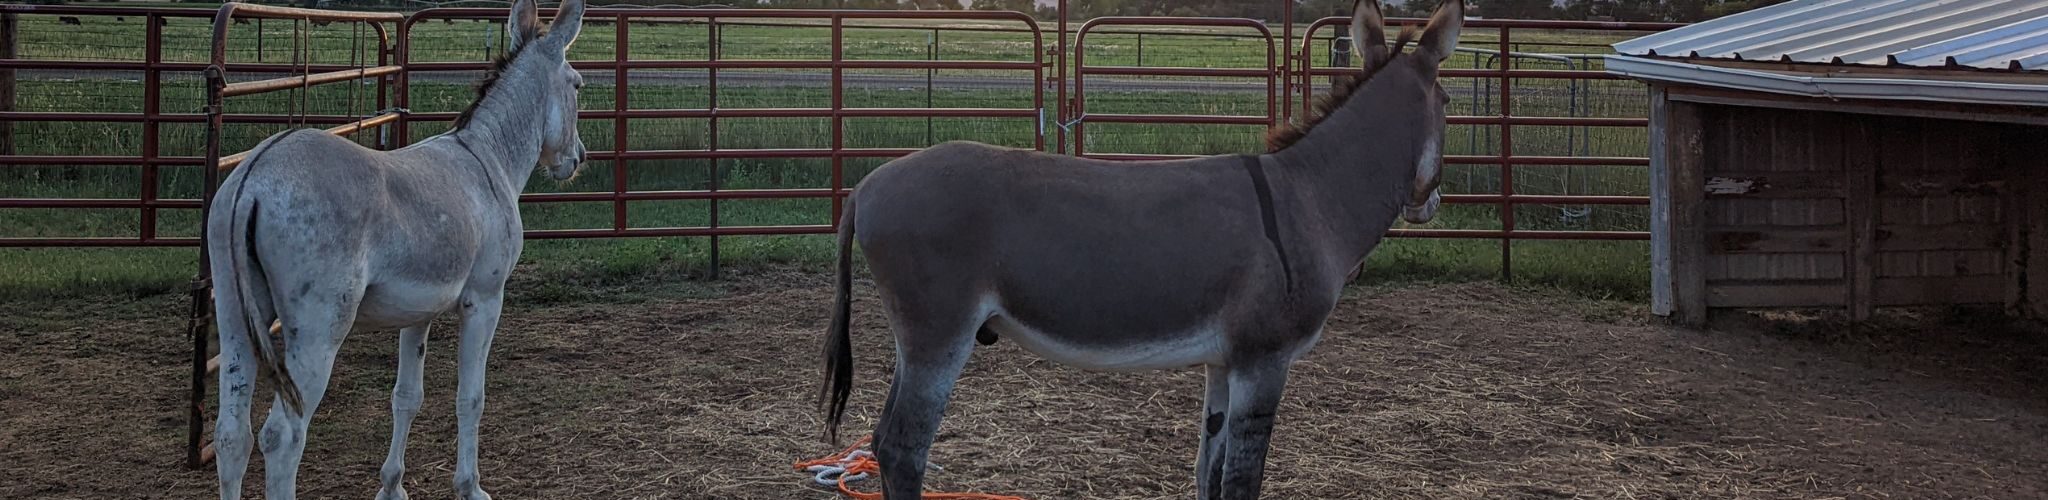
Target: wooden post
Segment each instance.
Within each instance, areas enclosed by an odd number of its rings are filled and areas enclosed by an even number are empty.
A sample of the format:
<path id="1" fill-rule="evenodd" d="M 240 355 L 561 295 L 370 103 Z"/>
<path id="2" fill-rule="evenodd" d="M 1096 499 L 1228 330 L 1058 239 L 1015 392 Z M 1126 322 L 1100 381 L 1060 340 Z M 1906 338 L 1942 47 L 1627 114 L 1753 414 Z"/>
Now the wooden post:
<path id="1" fill-rule="evenodd" d="M 1650 178 L 1650 221 L 1651 243 L 1650 253 L 1651 285 L 1651 311 L 1653 315 L 1670 317 L 1674 312 L 1675 292 L 1672 279 L 1673 268 L 1670 227 L 1672 209 L 1670 168 L 1663 134 L 1659 133 L 1668 119 L 1667 103 L 1668 95 L 1662 84 L 1651 87 L 1649 119 L 1652 132 L 1649 137 Z"/>
<path id="2" fill-rule="evenodd" d="M 14 13 L 0 14 L 0 59 L 18 59 L 17 41 L 18 16 Z M 15 111 L 16 81 L 16 72 L 12 69 L 0 69 L 0 112 Z M 12 120 L 0 120 L 0 155 L 16 155 Z"/>
<path id="3" fill-rule="evenodd" d="M 1662 172 L 1667 179 L 1670 198 L 1666 239 L 1669 243 L 1671 304 L 1677 323 L 1692 327 L 1704 326 L 1707 319 L 1707 299 L 1705 277 L 1705 262 L 1707 255 L 1705 228 L 1706 218 L 1704 132 L 1703 105 L 1664 99 L 1662 122 L 1652 122 L 1651 137 L 1662 139 Z"/>
<path id="4" fill-rule="evenodd" d="M 2038 176 L 2022 167 L 2028 163 L 2029 150 L 2010 141 L 2025 139 L 2024 131 L 2016 127 L 2004 132 L 1998 141 L 2005 146 L 1999 151 L 1999 170 L 2001 178 L 2009 188 L 2000 194 L 2000 221 L 2005 227 L 2002 263 L 1999 270 L 2003 274 L 2005 314 L 2017 317 L 2032 317 L 2034 312 L 2029 305 L 2030 251 L 2034 216 L 2029 210 L 2035 203 L 2034 198 L 2043 195 L 2034 185 Z"/>
<path id="5" fill-rule="evenodd" d="M 2012 266 L 2019 281 L 2020 310 L 2024 316 L 2037 319 L 2048 319 L 2048 197 L 2048 175 L 2038 169 L 2048 166 L 2048 147 L 2038 142 L 2029 143 L 2008 141 L 2006 170 L 2018 188 L 2005 196 L 2016 198 L 2020 209 L 2006 215 L 2017 220 L 2021 237 L 2010 244 L 2020 246 L 2018 250 L 2019 261 Z M 2044 139 L 2041 127 L 2021 127 L 2008 133 L 2009 139 L 2040 141 Z"/>
<path id="6" fill-rule="evenodd" d="M 1869 115 L 1847 115 L 1845 119 L 1842 166 L 1845 177 L 1845 223 L 1849 241 L 1844 263 L 1847 309 L 1851 321 L 1859 322 L 1867 320 L 1874 314 L 1874 287 L 1876 266 L 1876 233 L 1879 216 L 1876 195 L 1881 143 Z"/>

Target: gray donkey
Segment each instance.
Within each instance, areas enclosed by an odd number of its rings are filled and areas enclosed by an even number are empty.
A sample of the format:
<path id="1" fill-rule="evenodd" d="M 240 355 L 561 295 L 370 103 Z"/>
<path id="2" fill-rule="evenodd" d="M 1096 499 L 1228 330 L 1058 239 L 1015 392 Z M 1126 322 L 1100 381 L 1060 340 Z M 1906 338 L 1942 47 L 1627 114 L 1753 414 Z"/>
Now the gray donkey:
<path id="1" fill-rule="evenodd" d="M 825 349 L 826 435 L 833 442 L 851 389 L 850 300 L 853 243 L 864 251 L 897 344 L 896 372 L 873 440 L 886 499 L 919 498 L 930 447 L 955 383 L 975 343 L 1010 337 L 1028 350 L 1060 363 L 1096 370 L 1144 370 L 1206 365 L 1207 385 L 1196 481 L 1200 498 L 1254 499 L 1261 489 L 1269 438 L 1290 365 L 1315 343 L 1348 278 L 1399 216 L 1417 224 L 1429 221 L 1437 206 L 1447 94 L 1437 82 L 1438 65 L 1453 52 L 1464 18 L 1461 0 L 1439 5 L 1411 55 L 1401 53 L 1412 31 L 1388 48 L 1376 1 L 1358 3 L 1350 28 L 1366 66 L 1355 80 L 1338 85 L 1310 120 L 1271 133 L 1269 154 L 1123 164 L 961 142 L 942 144 L 885 164 L 864 179 L 852 193 L 839 222 L 837 292 Z"/>
<path id="2" fill-rule="evenodd" d="M 399 329 L 401 346 L 392 403 L 393 434 L 378 499 L 403 499 L 404 452 L 410 424 L 422 404 L 422 361 L 430 321 L 443 312 L 458 309 L 462 318 L 457 403 L 458 445 L 454 484 L 458 499 L 488 499 L 478 479 L 478 428 L 484 401 L 486 357 L 500 317 L 504 285 L 522 250 L 522 224 L 516 201 L 537 166 L 557 180 L 573 177 L 586 152 L 577 130 L 577 96 L 583 78 L 566 63 L 566 50 L 579 31 L 584 1 L 567 0 L 551 26 L 542 26 L 534 0 L 519 0 L 511 9 L 506 49 L 480 87 L 480 96 L 448 132 L 399 150 L 381 153 L 322 132 L 287 131 L 267 139 L 251 151 L 245 164 L 225 180 L 206 222 L 213 282 L 220 286 L 216 310 L 221 352 L 220 405 L 215 434 L 221 498 L 239 498 L 251 448 L 250 410 L 256 370 L 271 378 L 277 395 L 260 435 L 267 475 L 267 499 L 291 499 L 311 417 L 323 398 L 340 343 L 353 330 Z M 281 321 L 281 348 L 276 346 L 268 328 L 274 319 Z"/>

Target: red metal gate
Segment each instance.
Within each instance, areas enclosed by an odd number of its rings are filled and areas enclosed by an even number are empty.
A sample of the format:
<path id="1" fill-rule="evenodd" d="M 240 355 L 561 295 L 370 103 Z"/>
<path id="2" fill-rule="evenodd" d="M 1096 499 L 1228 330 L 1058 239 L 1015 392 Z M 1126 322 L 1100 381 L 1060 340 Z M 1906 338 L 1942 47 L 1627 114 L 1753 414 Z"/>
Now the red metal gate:
<path id="1" fill-rule="evenodd" d="M 1501 274 L 1511 276 L 1513 240 L 1521 239 L 1580 240 L 1648 240 L 1647 227 L 1636 230 L 1518 230 L 1515 209 L 1520 205 L 1554 204 L 1559 205 L 1648 206 L 1648 196 L 1516 194 L 1515 167 L 1600 166 L 1648 167 L 1647 150 L 1631 156 L 1545 156 L 1516 154 L 1515 127 L 1601 127 L 1647 129 L 1647 115 L 1640 117 L 1583 117 L 1517 112 L 1514 97 L 1518 79 L 1561 79 L 1573 82 L 1622 80 L 1601 70 L 1515 69 L 1518 51 L 1513 38 L 1513 30 L 1574 30 L 1604 32 L 1648 32 L 1676 28 L 1680 24 L 1509 20 L 1467 20 L 1461 45 L 1468 46 L 1487 29 L 1494 30 L 1494 53 L 1501 65 L 1494 69 L 1461 69 L 1448 62 L 1440 71 L 1439 77 L 1448 80 L 1461 78 L 1494 80 L 1500 89 L 1494 113 L 1447 116 L 1448 125 L 1498 126 L 1496 154 L 1445 155 L 1447 165 L 1496 165 L 1499 190 L 1495 193 L 1445 194 L 1443 202 L 1455 205 L 1498 205 L 1500 229 L 1395 229 L 1389 232 L 1393 237 L 1495 239 L 1501 242 Z M 1356 70 L 1348 68 L 1314 68 L 1317 42 L 1325 43 L 1349 28 L 1349 18 L 1331 17 L 1311 22 L 1294 56 L 1293 85 L 1301 97 L 1302 113 L 1313 101 L 1316 78 L 1342 75 Z M 1390 19 L 1390 23 L 1419 27 L 1423 19 Z"/>
<path id="2" fill-rule="evenodd" d="M 1115 159 L 1165 158 L 1229 152 L 1100 151 L 1089 145 L 1108 124 L 1266 127 L 1305 108 L 1320 79 L 1345 70 L 1315 67 L 1321 50 L 1348 20 L 1328 17 L 1308 25 L 1298 44 L 1289 30 L 1278 44 L 1263 22 L 1243 19 L 1159 18 L 1100 18 L 1075 31 L 1072 68 L 1048 63 L 1045 36 L 1034 19 L 1021 13 L 965 11 L 814 11 L 718 9 L 593 9 L 587 19 L 613 25 L 608 57 L 575 57 L 574 67 L 625 82 L 637 71 L 699 70 L 708 97 L 700 106 L 639 105 L 623 85 L 613 85 L 609 109 L 586 109 L 583 119 L 611 121 L 611 141 L 592 157 L 610 163 L 611 190 L 527 194 L 522 201 L 534 204 L 609 202 L 612 220 L 603 226 L 536 229 L 533 238 L 812 234 L 829 232 L 837 217 L 796 225 L 732 225 L 714 215 L 703 225 L 634 226 L 631 202 L 701 200 L 716 208 L 722 199 L 830 199 L 835 213 L 848 184 L 845 165 L 849 159 L 885 159 L 916 151 L 915 147 L 863 148 L 846 144 L 847 120 L 871 118 L 976 118 L 1038 121 L 1031 148 L 1073 140 L 1072 154 Z M 225 84 L 224 95 L 283 89 L 302 91 L 313 84 L 374 79 L 377 112 L 415 108 L 411 114 L 384 114 L 365 121 L 365 113 L 220 113 L 216 124 L 335 125 L 346 133 L 395 122 L 378 145 L 399 146 L 454 116 L 452 110 L 417 110 L 412 83 L 424 76 L 485 69 L 483 50 L 468 58 L 420 58 L 417 34 L 425 24 L 498 20 L 499 9 L 432 9 L 409 15 L 318 14 L 319 19 L 397 22 L 396 37 L 388 38 L 376 22 L 377 61 L 330 64 L 229 61 L 217 49 L 208 61 L 163 61 L 163 19 L 204 19 L 216 13 L 189 9 L 158 9 L 8 6 L 8 13 L 59 16 L 135 16 L 146 19 L 146 56 L 138 61 L 0 59 L 0 70 L 133 71 L 144 73 L 141 113 L 0 111 L 9 122 L 113 122 L 142 124 L 141 151 L 134 156 L 0 154 L 0 165 L 140 165 L 142 188 L 135 198 L 0 198 L 0 208 L 136 208 L 143 222 L 133 237 L 0 237 L 0 246 L 188 246 L 197 238 L 160 236 L 155 218 L 159 210 L 199 208 L 201 200 L 158 197 L 155 175 L 160 166 L 204 166 L 206 157 L 164 155 L 157 146 L 158 128 L 165 124 L 210 123 L 207 113 L 166 112 L 159 96 L 165 75 L 217 67 L 223 72 L 299 73 L 300 80 Z M 1523 112 L 1515 106 L 1518 79 L 1554 79 L 1578 82 L 1614 79 L 1600 70 L 1517 69 L 1515 30 L 1648 31 L 1673 27 L 1667 24 L 1473 20 L 1469 27 L 1494 30 L 1500 67 L 1482 69 L 1446 68 L 1444 78 L 1479 80 L 1499 89 L 1493 112 L 1453 115 L 1451 124 L 1498 128 L 1494 154 L 1450 155 L 1451 163 L 1497 166 L 1500 192 L 1454 194 L 1445 200 L 1453 204 L 1499 206 L 1499 229 L 1400 229 L 1393 234 L 1406 237 L 1500 239 L 1505 250 L 1515 239 L 1643 239 L 1643 231 L 1530 230 L 1516 224 L 1517 205 L 1643 205 L 1644 196 L 1523 194 L 1515 192 L 1516 169 L 1564 166 L 1641 166 L 1648 161 L 1639 153 L 1623 156 L 1518 154 L 1514 131 L 1519 127 L 1644 128 L 1645 117 L 1567 117 Z M 1006 107 L 860 107 L 844 102 L 848 71 L 968 70 L 1017 73 L 1031 104 Z M 814 159 L 830 161 L 831 184 L 809 188 L 729 189 L 714 181 L 701 189 L 633 189 L 627 181 L 630 163 L 669 160 L 725 161 L 740 159 Z M 736 148 L 720 143 L 716 131 L 701 148 L 635 149 L 633 120 L 699 119 L 714 131 L 733 120 L 829 119 L 830 143 L 806 148 Z M 982 30 L 1012 33 L 1030 44 L 1028 60 L 927 60 L 846 57 L 844 42 L 849 30 L 928 29 L 935 43 L 942 32 Z M 1170 113 L 1103 109 L 1102 86 L 1120 77 L 1237 80 L 1251 103 L 1263 92 L 1263 108 L 1239 113 Z M 720 102 L 721 71 L 827 70 L 828 106 L 730 106 Z M 1263 62 L 1225 67 L 1143 63 L 1144 28 L 1204 29 L 1203 36 L 1232 36 L 1265 46 Z M 829 33 L 831 51 L 804 58 L 748 58 L 722 55 L 722 34 L 728 26 L 809 26 Z M 648 23 L 685 23 L 703 26 L 709 51 L 671 55 L 635 47 L 631 27 Z M 1094 37 L 1138 35 L 1139 59 L 1136 64 L 1100 64 L 1089 59 Z M 307 12 L 245 8 L 220 19 L 290 17 L 307 23 Z M 928 26 L 888 28 L 880 23 L 933 22 L 1006 22 L 1010 28 Z M 1063 107 L 1046 103 L 1047 86 L 1029 82 L 1045 82 L 1063 94 L 1071 84 L 1073 95 Z M 239 158 L 224 154 L 229 167 Z"/>
<path id="3" fill-rule="evenodd" d="M 578 238 L 818 234 L 832 233 L 847 189 L 846 160 L 860 158 L 892 158 L 914 153 L 918 148 L 848 148 L 846 120 L 865 118 L 970 118 L 1041 120 L 1044 87 L 1033 83 L 1044 80 L 1043 40 L 1035 19 L 1021 13 L 994 11 L 852 11 L 721 9 L 598 9 L 588 11 L 585 23 L 608 22 L 613 26 L 612 57 L 598 61 L 572 56 L 572 68 L 610 73 L 613 83 L 612 109 L 584 110 L 579 118 L 613 122 L 611 145 L 592 144 L 591 160 L 610 161 L 613 184 L 608 192 L 531 193 L 521 197 L 523 203 L 611 202 L 613 218 L 607 227 L 530 230 L 529 238 Z M 846 105 L 846 79 L 848 70 L 969 70 L 1029 74 L 1016 80 L 1031 94 L 1029 107 L 855 107 Z M 899 29 L 866 22 L 874 21 L 1015 23 L 1016 29 L 991 31 L 1014 33 L 1029 42 L 1029 60 L 959 60 L 849 59 L 845 53 L 848 31 Z M 706 160 L 714 163 L 734 159 L 829 159 L 831 184 L 821 188 L 777 189 L 722 189 L 714 172 L 710 186 L 699 190 L 633 190 L 628 185 L 628 164 L 635 161 Z M 821 107 L 721 106 L 720 70 L 829 70 L 830 105 Z M 724 57 L 722 32 L 728 26 L 828 29 L 830 52 L 822 57 L 780 59 Z M 738 119 L 830 119 L 830 147 L 812 148 L 722 148 L 718 141 L 721 122 Z M 424 23 L 460 20 L 495 20 L 504 18 L 502 9 L 445 8 L 424 10 L 409 16 L 400 29 L 404 70 L 398 86 L 397 105 L 409 108 L 411 80 L 424 73 L 485 70 L 487 63 L 415 60 L 413 35 Z M 720 199 L 822 199 L 832 200 L 831 218 L 804 225 L 742 226 L 723 225 L 717 213 Z M 626 85 L 635 70 L 701 70 L 709 99 L 700 107 L 636 107 Z M 629 119 L 700 119 L 708 123 L 710 141 L 705 148 L 638 150 L 628 147 L 633 134 Z M 705 26 L 709 50 L 702 54 L 656 54 L 651 58 L 635 58 L 630 26 L 655 23 Z M 707 226 L 630 227 L 629 201 L 709 200 L 712 215 Z M 415 125 L 438 127 L 456 116 L 451 112 L 414 112 L 399 123 L 399 136 L 409 138 Z M 1044 148 L 1043 130 L 1032 140 L 1032 147 Z M 934 27 L 934 33 L 962 29 Z M 585 39 L 597 33 L 586 28 Z"/>
<path id="4" fill-rule="evenodd" d="M 1131 152 L 1087 153 L 1091 137 L 1086 126 L 1093 123 L 1164 125 L 1246 125 L 1270 128 L 1284 119 L 1280 102 L 1286 76 L 1279 62 L 1280 56 L 1271 33 L 1263 22 L 1249 19 L 1140 17 L 1102 17 L 1083 24 L 1075 34 L 1072 77 L 1073 102 L 1062 116 L 1062 128 L 1067 128 L 1072 142 L 1071 153 L 1077 156 L 1125 160 L 1165 159 L 1191 157 L 1199 154 L 1158 152 Z M 1194 77 L 1210 79 L 1254 80 L 1262 88 L 1248 89 L 1247 94 L 1263 93 L 1263 114 L 1132 113 L 1090 113 L 1087 86 L 1090 76 L 1161 77 Z M 1235 67 L 1151 66 L 1143 65 L 1143 42 L 1146 31 L 1114 32 L 1111 27 L 1188 28 L 1226 29 L 1251 32 L 1247 35 L 1238 34 L 1233 38 L 1250 40 L 1263 48 L 1263 60 L 1254 65 Z M 1090 66 L 1087 61 L 1090 46 L 1088 41 L 1090 34 L 1119 34 L 1137 37 L 1135 64 Z M 1165 92 L 1169 85 L 1147 84 L 1145 80 L 1123 82 L 1141 88 L 1137 92 Z M 1191 36 L 1153 30 L 1152 36 Z M 1206 31 L 1197 36 L 1213 37 L 1216 31 Z M 1255 137 L 1258 130 L 1250 130 Z"/>

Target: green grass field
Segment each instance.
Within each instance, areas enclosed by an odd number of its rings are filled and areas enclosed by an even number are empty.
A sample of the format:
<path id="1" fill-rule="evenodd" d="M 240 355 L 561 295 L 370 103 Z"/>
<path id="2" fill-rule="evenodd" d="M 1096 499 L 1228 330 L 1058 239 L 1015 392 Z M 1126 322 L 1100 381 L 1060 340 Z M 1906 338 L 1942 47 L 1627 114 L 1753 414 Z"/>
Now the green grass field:
<path id="1" fill-rule="evenodd" d="M 603 298 L 610 290 L 701 275 L 710 258 L 710 238 L 529 241 L 519 296 L 543 301 Z M 196 253 L 189 249 L 0 249 L 0 297 L 19 298 L 107 293 L 150 294 L 179 290 L 193 273 Z M 1512 250 L 1514 273 L 1520 282 L 1561 287 L 1591 295 L 1635 300 L 1645 295 L 1647 246 L 1640 242 L 1517 241 Z M 629 121 L 629 149 L 762 148 L 828 148 L 832 125 L 825 119 L 724 119 L 714 138 L 705 119 L 650 119 Z M 627 164 L 624 182 L 630 190 L 695 190 L 717 183 L 723 189 L 829 187 L 830 163 L 823 159 L 718 161 L 642 161 Z M 1029 60 L 1030 40 L 1013 33 L 942 32 L 937 45 L 928 44 L 930 29 L 848 29 L 847 59 Z M 1374 253 L 1365 279 L 1455 281 L 1497 277 L 1503 252 L 1497 240 L 1393 240 Z M 847 119 L 848 147 L 914 148 L 956 138 L 1029 148 L 1039 127 L 1034 119 Z M 1212 154 L 1259 151 L 1259 127 L 1099 124 L 1078 139 L 1092 152 Z M 139 60 L 140 29 L 89 17 L 86 26 L 58 26 L 53 16 L 23 16 L 22 58 L 30 59 Z M 0 169 L 0 197 L 131 198 L 138 195 L 139 168 L 58 166 Z M 1007 88 L 947 87 L 944 79 L 998 76 L 990 71 L 943 71 L 937 86 L 867 86 L 845 91 L 850 107 L 1032 107 L 1028 83 Z M 1571 90 L 1563 80 L 1519 81 L 1515 114 L 1531 116 L 1642 116 L 1644 104 L 1628 82 L 1592 82 Z M 15 110 L 134 113 L 142 107 L 140 83 L 106 78 L 23 78 Z M 141 127 L 135 124 L 26 122 L 13 124 L 18 155 L 131 155 L 140 153 Z M 1120 91 L 1090 83 L 1088 110 L 1097 113 L 1264 114 L 1264 92 Z M 0 209 L 0 237 L 133 236 L 140 230 L 135 209 Z M 1515 127 L 1517 155 L 1642 156 L 1646 142 L 1641 129 Z M 1146 35 L 1144 66 L 1261 67 L 1264 45 L 1245 40 L 1170 34 Z M 1645 176 L 1637 167 L 1518 167 L 1517 193 L 1645 195 Z M 720 55 L 729 59 L 816 59 L 830 51 L 825 28 L 727 26 Z M 720 238 L 720 261 L 727 269 L 787 265 L 829 268 L 829 236 Z M 374 87 L 323 86 L 306 96 L 254 96 L 229 100 L 230 113 L 279 113 L 304 109 L 316 114 L 359 115 L 374 110 Z M 822 200 L 729 200 L 717 204 L 719 225 L 828 224 L 829 204 Z M 479 60 L 489 22 L 421 22 L 414 34 L 414 61 Z M 633 24 L 629 41 L 633 58 L 689 60 L 706 57 L 710 32 L 703 25 Z M 1561 217 L 1573 207 L 1519 206 L 1518 228 L 1642 230 L 1642 207 L 1599 208 L 1579 217 Z M 796 83 L 720 87 L 719 108 L 829 106 L 828 87 Z M 604 228 L 612 222 L 610 202 L 525 205 L 525 221 L 534 229 Z M 710 225 L 710 201 L 630 202 L 632 227 L 692 227 Z M 686 82 L 631 85 L 630 108 L 642 109 L 705 108 L 712 104 L 703 86 Z M 237 27 L 244 37 L 229 54 L 236 61 L 289 61 L 291 30 L 274 22 L 263 26 L 263 50 L 257 51 L 255 26 Z M 416 112 L 453 111 L 467 103 L 471 92 L 456 81 L 420 81 L 413 84 L 410 106 Z M 1492 82 L 1450 79 L 1453 114 L 1498 114 Z M 344 64 L 363 53 L 347 40 L 351 30 L 338 24 L 314 30 L 312 62 Z M 1136 65 L 1136 35 L 1090 35 L 1089 65 Z M 205 46 L 199 20 L 175 20 L 167 27 L 166 60 L 198 60 Z M 611 191 L 615 165 L 597 161 L 572 183 L 532 180 L 528 192 Z M 1452 205 L 1429 228 L 1498 229 L 1498 206 Z M 1446 172 L 1448 192 L 1487 193 L 1500 190 L 1497 166 L 1460 166 Z M 1497 154 L 1498 127 L 1453 126 L 1449 154 Z M 195 124 L 165 124 L 159 137 L 165 156 L 199 155 L 205 130 Z M 159 173 L 160 197 L 196 198 L 202 182 L 199 169 L 165 167 Z M 167 81 L 159 104 L 169 112 L 195 112 L 203 99 L 197 79 Z M 613 25 L 590 25 L 573 51 L 578 59 L 608 59 L 616 46 Z M 197 232 L 197 210 L 165 210 L 159 214 L 159 234 L 189 237 Z M 283 126 L 231 125 L 224 132 L 229 150 L 245 149 Z M 593 150 L 613 149 L 612 121 L 584 120 L 583 138 Z M 614 107 L 610 83 L 592 82 L 583 93 L 585 110 Z M 847 160 L 849 182 L 880 164 L 880 160 Z M 924 71 L 869 70 L 848 74 L 922 78 Z M 440 132 L 444 124 L 416 123 L 413 140 Z M 1465 55 L 1447 65 L 1464 68 L 1483 63 Z M 136 37 L 76 38 L 84 35 L 128 33 Z M 794 79 L 817 71 L 783 71 Z M 1544 40 L 1517 32 L 1517 40 Z"/>

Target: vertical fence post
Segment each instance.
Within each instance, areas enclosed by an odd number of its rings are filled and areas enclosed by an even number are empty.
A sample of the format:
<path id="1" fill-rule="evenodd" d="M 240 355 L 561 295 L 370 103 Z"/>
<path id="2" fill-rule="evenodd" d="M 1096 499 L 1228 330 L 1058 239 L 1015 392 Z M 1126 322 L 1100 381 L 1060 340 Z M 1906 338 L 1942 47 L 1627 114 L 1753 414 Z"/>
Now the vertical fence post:
<path id="1" fill-rule="evenodd" d="M 1512 244 L 1515 228 L 1515 204 L 1511 201 L 1514 194 L 1514 152 L 1512 134 L 1513 126 L 1504 121 L 1500 126 L 1500 172 L 1502 200 L 1501 207 L 1502 234 L 1501 247 L 1501 277 L 1503 281 L 1512 281 Z M 1514 65 L 1514 58 L 1505 56 L 1511 53 L 1510 28 L 1502 25 L 1499 35 L 1500 61 L 1500 115 L 1505 118 L 1513 116 L 1512 105 L 1513 86 L 1511 72 Z"/>
<path id="2" fill-rule="evenodd" d="M 1056 58 L 1056 74 L 1055 78 L 1056 92 L 1055 112 L 1056 122 L 1060 126 L 1056 132 L 1056 151 L 1063 154 L 1067 152 L 1067 132 L 1065 128 L 1071 111 L 1067 97 L 1068 71 L 1067 60 L 1069 0 L 1058 0 L 1056 9 L 1057 25 L 1057 36 L 1055 52 Z"/>
<path id="3" fill-rule="evenodd" d="M 202 166 L 204 181 L 201 200 L 200 244 L 198 253 L 199 275 L 194 282 L 188 331 L 192 345 L 192 377 L 190 390 L 191 402 L 188 418 L 188 466 L 196 469 L 204 465 L 200 444 L 203 431 L 206 371 L 205 366 L 209 351 L 207 335 L 214 310 L 209 256 L 204 242 L 207 235 L 205 222 L 219 183 L 222 132 L 225 77 L 223 52 L 219 44 L 224 43 L 216 37 L 212 64 L 204 71 L 207 99 L 205 109 L 207 124 L 205 151 L 206 162 Z M 216 22 L 226 22 L 228 16 L 218 16 Z"/>
<path id="4" fill-rule="evenodd" d="M 939 29 L 932 29 L 928 38 L 928 61 L 939 61 L 937 48 L 939 43 Z M 927 99 L 926 108 L 936 107 L 934 98 L 936 69 L 927 69 Z M 927 116 L 927 145 L 935 144 L 935 123 L 933 117 Z"/>
<path id="5" fill-rule="evenodd" d="M 397 38 L 390 44 L 390 61 L 403 69 L 390 78 L 390 101 L 394 107 L 409 111 L 409 80 L 410 70 L 409 61 L 411 30 L 412 23 L 417 19 L 409 18 L 397 23 Z M 392 139 L 386 144 L 393 149 L 409 144 L 411 113 L 401 112 L 396 122 L 386 128 Z"/>
<path id="6" fill-rule="evenodd" d="M 17 14 L 11 13 L 0 14 L 0 59 L 18 59 L 17 42 Z M 14 111 L 15 97 L 16 72 L 12 69 L 0 69 L 0 112 Z M 16 154 L 14 142 L 13 125 L 10 120 L 0 120 L 0 155 L 11 155 Z"/>
<path id="7" fill-rule="evenodd" d="M 1303 49 L 1300 54 L 1296 54 L 1294 48 L 1293 30 L 1295 22 L 1294 0 L 1282 0 L 1281 4 L 1282 36 L 1280 51 L 1279 108 L 1279 113 L 1270 113 L 1275 125 L 1288 121 L 1293 111 L 1290 100 L 1293 94 L 1288 85 L 1294 82 L 1295 60 L 1297 56 L 1304 59 L 1303 68 L 1307 65 L 1306 58 L 1310 57 L 1307 49 Z M 1299 80 L 1304 87 L 1312 86 L 1312 80 L 1304 73 Z M 1269 101 L 1271 96 L 1269 90 Z"/>
<path id="8" fill-rule="evenodd" d="M 840 220 L 846 195 L 844 176 L 845 143 L 844 112 L 844 12 L 834 12 L 831 18 L 831 79 L 832 85 L 830 94 L 831 106 L 831 154 L 830 158 L 831 178 L 831 216 L 834 221 Z"/>
<path id="9" fill-rule="evenodd" d="M 1331 43 L 1328 68 L 1352 68 L 1351 56 L 1353 51 L 1351 39 L 1347 36 L 1337 36 L 1332 39 Z M 1340 75 L 1331 75 L 1329 79 L 1329 85 L 1333 87 L 1338 83 Z M 1313 81 L 1305 77 L 1304 80 Z"/>
<path id="10" fill-rule="evenodd" d="M 629 130 L 626 112 L 629 108 L 628 103 L 629 73 L 627 67 L 629 58 L 629 24 L 624 16 L 614 19 L 614 61 L 613 75 L 614 125 L 613 138 L 615 155 L 612 160 L 613 180 L 613 226 L 615 234 L 623 234 L 628 227 L 628 205 L 624 194 L 629 190 L 626 166 L 629 162 L 619 154 L 629 149 Z"/>
<path id="11" fill-rule="evenodd" d="M 161 111 L 161 74 L 157 67 L 162 58 L 163 17 L 156 14 L 144 15 L 146 29 L 143 104 L 143 113 L 141 153 L 143 158 L 140 192 L 142 204 L 140 211 L 140 238 L 145 241 L 155 240 L 157 231 L 157 211 L 155 205 L 158 196 L 159 172 L 157 161 L 160 155 L 159 118 Z"/>
<path id="12" fill-rule="evenodd" d="M 708 22 L 708 39 L 707 58 L 711 61 L 719 61 L 722 51 L 722 30 L 717 17 L 709 17 Z M 720 273 L 720 237 L 714 234 L 709 237 L 709 264 L 708 279 L 717 280 Z M 718 88 L 718 67 L 707 68 L 707 107 L 714 110 L 719 109 Z M 708 170 L 708 190 L 714 193 L 721 188 L 721 159 L 712 157 Z M 715 151 L 719 150 L 719 116 L 713 113 L 708 119 L 708 150 Z M 715 230 L 720 225 L 719 198 L 709 198 L 708 225 Z M 778 168 L 773 184 L 777 187 L 782 187 Z M 838 218 L 833 218 L 832 224 L 838 224 Z"/>
<path id="13" fill-rule="evenodd" d="M 1139 32 L 1136 36 L 1136 66 L 1143 67 L 1144 65 L 1144 34 Z"/>

